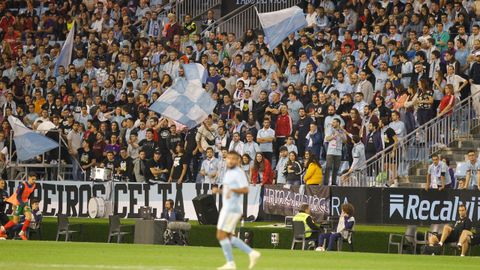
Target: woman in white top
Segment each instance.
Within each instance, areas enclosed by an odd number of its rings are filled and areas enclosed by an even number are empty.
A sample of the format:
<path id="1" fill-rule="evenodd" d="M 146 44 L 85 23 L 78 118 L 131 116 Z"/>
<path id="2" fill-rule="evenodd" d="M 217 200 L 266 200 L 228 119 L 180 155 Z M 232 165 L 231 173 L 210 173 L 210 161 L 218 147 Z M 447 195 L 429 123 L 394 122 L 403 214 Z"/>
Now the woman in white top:
<path id="1" fill-rule="evenodd" d="M 455 68 L 452 64 L 447 67 L 447 71 L 446 82 L 448 84 L 453 84 L 454 94 L 457 100 L 461 99 L 460 98 L 461 92 L 463 88 L 467 86 L 468 82 L 467 80 L 456 74 L 455 73 Z"/>

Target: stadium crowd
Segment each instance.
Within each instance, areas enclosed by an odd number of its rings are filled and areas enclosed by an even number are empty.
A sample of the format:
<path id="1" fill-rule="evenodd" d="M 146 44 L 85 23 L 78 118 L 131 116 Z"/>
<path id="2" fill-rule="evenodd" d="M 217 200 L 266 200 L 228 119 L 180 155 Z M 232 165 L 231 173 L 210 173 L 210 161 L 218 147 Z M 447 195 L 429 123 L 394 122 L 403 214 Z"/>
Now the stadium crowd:
<path id="1" fill-rule="evenodd" d="M 225 152 L 233 149 L 242 155 L 242 166 L 252 183 L 326 184 L 337 185 L 346 174 L 363 169 L 367 160 L 382 150 L 396 144 L 406 135 L 436 116 L 450 114 L 455 102 L 480 91 L 480 26 L 476 22 L 480 15 L 480 1 L 420 0 L 367 0 L 333 1 L 329 0 L 303 1 L 308 26 L 291 36 L 270 52 L 261 31 L 248 29 L 243 36 L 215 31 L 215 12 L 209 11 L 206 20 L 197 25 L 189 15 L 179 18 L 163 9 L 166 1 L 149 0 L 76 0 L 38 1 L 0 1 L 1 78 L 0 86 L 2 121 L 0 143 L 9 148 L 10 127 L 6 118 L 13 114 L 33 129 L 48 121 L 60 130 L 68 143 L 69 156 L 64 160 L 75 165 L 75 179 L 83 179 L 95 166 L 109 167 L 129 181 L 219 182 L 225 170 Z M 197 128 L 186 130 L 182 125 L 161 117 L 147 108 L 175 82 L 184 76 L 181 63 L 198 62 L 209 71 L 205 88 L 217 102 L 214 113 Z M 73 26 L 75 30 L 72 64 L 53 70 L 64 40 Z M 475 99 L 474 108 L 480 114 L 480 99 Z M 0 156 L 5 169 L 5 150 Z"/>

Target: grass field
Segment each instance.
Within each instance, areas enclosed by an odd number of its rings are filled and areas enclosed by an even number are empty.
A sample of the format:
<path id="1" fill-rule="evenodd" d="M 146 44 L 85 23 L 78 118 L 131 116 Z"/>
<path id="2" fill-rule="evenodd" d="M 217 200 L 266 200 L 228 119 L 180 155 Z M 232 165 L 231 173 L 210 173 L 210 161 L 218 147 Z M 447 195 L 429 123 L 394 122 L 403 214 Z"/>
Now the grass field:
<path id="1" fill-rule="evenodd" d="M 215 269 L 225 262 L 220 248 L 166 246 L 116 244 L 27 241 L 1 241 L 0 246 L 0 253 L 3 257 L 0 261 L 0 269 L 107 269 L 121 270 L 192 269 Z M 262 256 L 256 269 L 267 269 L 271 270 L 284 269 L 305 269 L 380 270 L 403 270 L 430 269 L 434 270 L 471 269 L 479 269 L 480 258 L 474 257 L 432 256 L 392 255 L 386 254 L 337 252 L 321 253 L 310 251 L 298 251 L 265 249 L 261 250 Z M 247 269 L 247 256 L 236 250 L 234 254 L 238 269 Z"/>

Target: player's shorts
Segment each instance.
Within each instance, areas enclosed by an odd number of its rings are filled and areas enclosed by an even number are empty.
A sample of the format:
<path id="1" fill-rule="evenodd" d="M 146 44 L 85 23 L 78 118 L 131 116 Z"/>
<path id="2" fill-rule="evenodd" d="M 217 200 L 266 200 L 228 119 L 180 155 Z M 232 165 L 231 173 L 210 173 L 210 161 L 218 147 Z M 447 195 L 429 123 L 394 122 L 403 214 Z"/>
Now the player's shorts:
<path id="1" fill-rule="evenodd" d="M 220 211 L 219 217 L 217 225 L 217 229 L 228 233 L 234 233 L 235 231 L 236 226 L 238 222 L 241 219 L 242 215 L 241 213 L 233 213 L 225 211 Z"/>
<path id="2" fill-rule="evenodd" d="M 480 243 L 480 234 L 473 234 L 471 237 L 470 245 L 472 246 L 477 245 L 479 245 Z"/>
<path id="3" fill-rule="evenodd" d="M 451 243 L 458 242 L 461 234 L 461 231 L 457 230 L 452 230 L 452 231 L 448 237 L 446 238 L 445 243 Z M 436 237 L 440 240 L 442 235 L 440 234 Z"/>
<path id="4" fill-rule="evenodd" d="M 22 215 L 26 212 L 31 212 L 30 208 L 28 204 L 24 204 L 23 206 L 15 206 L 14 204 L 13 209 L 13 215 L 18 216 Z"/>

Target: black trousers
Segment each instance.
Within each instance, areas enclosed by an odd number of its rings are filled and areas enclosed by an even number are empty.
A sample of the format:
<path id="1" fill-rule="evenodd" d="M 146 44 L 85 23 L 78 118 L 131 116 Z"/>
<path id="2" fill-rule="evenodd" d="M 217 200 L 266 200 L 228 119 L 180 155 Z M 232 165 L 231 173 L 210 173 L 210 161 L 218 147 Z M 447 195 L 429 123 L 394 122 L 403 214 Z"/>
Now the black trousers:
<path id="1" fill-rule="evenodd" d="M 0 223 L 2 226 L 9 222 L 9 217 L 4 213 L 0 213 Z"/>

